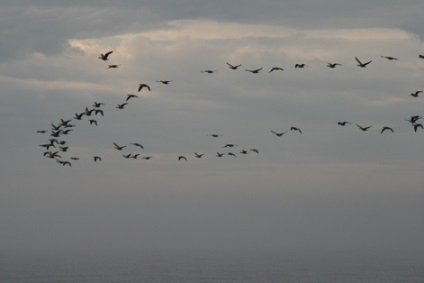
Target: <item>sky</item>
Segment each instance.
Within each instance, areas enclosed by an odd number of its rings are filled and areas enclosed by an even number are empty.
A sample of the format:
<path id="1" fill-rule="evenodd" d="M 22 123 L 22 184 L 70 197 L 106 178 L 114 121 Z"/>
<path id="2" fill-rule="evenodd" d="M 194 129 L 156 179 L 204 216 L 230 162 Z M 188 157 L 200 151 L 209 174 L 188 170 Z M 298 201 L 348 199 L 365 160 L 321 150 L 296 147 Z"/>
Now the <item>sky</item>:
<path id="1" fill-rule="evenodd" d="M 409 94 L 424 89 L 424 60 L 418 56 L 424 54 L 423 1 L 338 1 L 332 0 L 302 1 L 191 1 L 56 1 L 2 0 L 0 4 L 0 124 L 2 129 L 0 155 L 0 250 L 79 250 L 83 249 L 154 250 L 190 249 L 227 250 L 364 251 L 423 252 L 424 178 L 424 130 L 416 130 L 406 120 L 415 115 L 424 116 L 424 93 L 414 97 Z M 56 138 L 66 141 L 67 152 L 59 152 L 61 161 L 71 161 L 71 167 L 44 156 L 45 149 L 39 146 L 50 142 L 51 124 L 58 125 L 62 118 L 75 125 L 70 133 Z M 73 119 L 74 115 L 93 108 L 93 102 L 102 102 L 103 115 L 84 116 L 80 121 Z M 126 101 L 127 94 L 136 94 L 122 110 L 117 105 Z M 373 61 L 364 68 L 357 67 L 356 57 L 363 62 Z M 106 62 L 99 59 L 100 53 L 112 51 Z M 148 84 L 152 90 L 137 90 L 140 83 Z M 123 154 L 140 154 L 137 158 L 125 159 Z M 333 69 L 327 67 L 328 62 L 342 64 Z M 355 124 L 372 127 L 362 132 Z M 338 125 L 339 120 L 351 122 L 345 126 Z M 102 162 L 94 162 L 93 156 L 101 156 Z M 241 67 L 231 70 L 226 62 Z M 118 151 L 113 143 L 127 147 Z M 245 70 L 261 69 L 256 75 Z M 89 119 L 95 119 L 99 125 L 90 125 Z M 272 66 L 285 69 L 270 72 Z M 292 131 L 291 127 L 298 127 L 303 132 Z M 399 60 L 387 60 L 384 56 L 394 57 Z M 141 143 L 144 150 L 131 144 Z M 194 152 L 205 155 L 196 159 Z M 386 126 L 394 131 L 380 131 Z M 303 62 L 305 68 L 294 68 Z M 285 133 L 280 137 L 270 132 Z M 163 85 L 159 80 L 171 80 Z"/>

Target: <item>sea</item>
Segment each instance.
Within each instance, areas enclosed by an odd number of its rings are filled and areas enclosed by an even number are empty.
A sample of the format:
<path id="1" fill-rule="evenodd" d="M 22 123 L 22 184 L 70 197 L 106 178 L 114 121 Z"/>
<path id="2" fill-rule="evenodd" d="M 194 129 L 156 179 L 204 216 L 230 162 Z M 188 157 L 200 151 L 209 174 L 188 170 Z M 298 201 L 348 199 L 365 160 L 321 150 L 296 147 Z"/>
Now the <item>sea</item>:
<path id="1" fill-rule="evenodd" d="M 386 283 L 415 282 L 424 283 L 424 255 L 403 253 L 377 254 L 355 253 L 285 252 L 219 251 L 132 251 L 126 252 L 108 251 L 48 252 L 44 251 L 30 252 L 9 252 L 0 252 L 0 282 L 9 283 L 21 282 L 36 283 L 74 283 L 78 282 L 101 283 L 116 282 L 139 283 L 143 282 L 154 283 L 183 282 L 187 283 L 230 282 L 234 283 L 285 282 L 304 282 L 310 283 L 327 282 L 382 282 Z"/>

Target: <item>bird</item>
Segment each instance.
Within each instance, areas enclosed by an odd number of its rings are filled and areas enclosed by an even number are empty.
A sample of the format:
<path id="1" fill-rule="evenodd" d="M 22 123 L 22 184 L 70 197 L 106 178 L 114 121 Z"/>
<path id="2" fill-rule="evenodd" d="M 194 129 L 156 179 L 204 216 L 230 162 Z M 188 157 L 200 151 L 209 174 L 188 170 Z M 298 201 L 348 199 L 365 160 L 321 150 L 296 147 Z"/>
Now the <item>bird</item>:
<path id="1" fill-rule="evenodd" d="M 93 156 L 94 162 L 101 161 L 102 161 L 101 157 L 99 156 Z"/>
<path id="2" fill-rule="evenodd" d="M 101 116 L 104 116 L 104 111 L 100 109 L 95 109 L 94 113 L 95 111 L 95 115 L 101 114 Z"/>
<path id="3" fill-rule="evenodd" d="M 59 126 L 64 126 L 65 128 L 68 124 L 69 126 L 69 124 L 72 120 L 73 119 L 69 120 L 66 120 L 60 119 L 61 123 Z"/>
<path id="4" fill-rule="evenodd" d="M 104 106 L 104 103 L 98 102 L 94 102 L 92 106 L 96 108 L 98 108 L 102 106 L 103 104 Z"/>
<path id="5" fill-rule="evenodd" d="M 357 124 L 355 124 L 357 127 L 363 131 L 367 131 L 368 129 L 372 127 L 372 125 L 370 126 L 364 127 Z"/>
<path id="6" fill-rule="evenodd" d="M 209 74 L 217 72 L 217 70 L 213 70 L 205 69 L 207 70 L 202 70 L 201 73 L 209 73 Z"/>
<path id="7" fill-rule="evenodd" d="M 222 136 L 222 134 L 210 134 L 207 136 L 210 136 L 216 138 Z"/>
<path id="8" fill-rule="evenodd" d="M 115 148 L 115 149 L 120 150 L 124 149 L 126 146 L 120 146 L 114 142 L 113 143 L 113 144 Z"/>
<path id="9" fill-rule="evenodd" d="M 419 54 L 418 56 L 420 59 L 424 59 L 424 55 Z"/>
<path id="10" fill-rule="evenodd" d="M 372 60 L 369 61 L 365 63 L 362 63 L 356 56 L 355 59 L 358 63 L 357 67 L 358 66 L 362 68 L 366 68 L 365 67 L 372 62 Z"/>
<path id="11" fill-rule="evenodd" d="M 232 156 L 237 157 L 234 153 L 230 152 L 229 152 L 226 154 Z"/>
<path id="12" fill-rule="evenodd" d="M 135 155 L 131 156 L 131 158 L 136 159 L 137 159 L 137 157 L 141 154 L 133 154 Z"/>
<path id="13" fill-rule="evenodd" d="M 272 67 L 270 71 L 268 72 L 270 73 L 274 71 L 284 71 L 284 69 L 280 67 Z"/>
<path id="14" fill-rule="evenodd" d="M 340 122 L 339 120 L 338 125 L 343 126 L 348 125 L 346 124 L 351 124 L 351 123 L 346 121 Z"/>
<path id="15" fill-rule="evenodd" d="M 108 65 L 108 68 L 107 69 L 117 68 L 121 65 L 112 64 L 114 65 Z"/>
<path id="16" fill-rule="evenodd" d="M 150 86 L 144 83 L 140 83 L 142 84 L 139 84 L 138 92 L 139 92 L 144 88 L 148 89 L 150 92 L 151 90 Z"/>
<path id="17" fill-rule="evenodd" d="M 74 160 L 79 160 L 79 157 L 72 157 L 69 159 Z"/>
<path id="18" fill-rule="evenodd" d="M 123 157 L 128 159 L 131 158 L 131 153 L 126 155 L 124 154 L 123 153 Z"/>
<path id="19" fill-rule="evenodd" d="M 341 64 L 337 63 L 329 63 L 328 62 L 327 67 L 331 68 L 335 68 L 337 66 L 343 66 Z"/>
<path id="20" fill-rule="evenodd" d="M 409 122 L 411 122 L 409 123 L 415 124 L 417 120 L 422 119 L 422 117 L 418 115 L 413 115 L 415 116 L 411 116 L 410 120 L 404 120 Z"/>
<path id="21" fill-rule="evenodd" d="M 399 59 L 391 56 L 379 56 L 382 58 L 386 59 L 390 61 L 394 60 L 396 61 Z"/>
<path id="22" fill-rule="evenodd" d="M 54 144 L 50 143 L 48 144 L 42 144 L 38 146 L 46 148 L 47 152 L 48 151 L 50 147 L 54 147 L 55 148 Z"/>
<path id="23" fill-rule="evenodd" d="M 67 152 L 67 151 L 69 147 L 67 146 L 63 146 L 65 147 L 59 147 L 62 152 Z"/>
<path id="24" fill-rule="evenodd" d="M 276 132 L 272 130 L 271 129 L 271 133 L 272 133 L 279 137 L 283 136 L 286 132 Z"/>
<path id="25" fill-rule="evenodd" d="M 132 98 L 138 98 L 138 96 L 134 94 L 127 94 L 127 96 L 126 101 L 127 101 Z"/>
<path id="26" fill-rule="evenodd" d="M 417 133 L 417 129 L 420 127 L 422 129 L 424 129 L 423 125 L 419 123 L 413 125 L 415 133 L 416 131 Z"/>
<path id="27" fill-rule="evenodd" d="M 158 80 L 155 82 L 159 82 L 163 84 L 167 85 L 171 82 L 173 81 L 171 80 Z"/>
<path id="28" fill-rule="evenodd" d="M 71 163 L 68 161 L 64 161 L 57 159 L 56 158 L 56 162 L 64 166 L 66 165 L 70 165 L 68 166 L 72 167 Z"/>
<path id="29" fill-rule="evenodd" d="M 295 127 L 291 127 L 290 130 L 293 131 L 297 131 L 302 134 L 302 132 L 299 128 Z"/>
<path id="30" fill-rule="evenodd" d="M 153 157 L 150 156 L 146 156 L 142 157 L 142 159 L 149 160 Z"/>
<path id="31" fill-rule="evenodd" d="M 255 69 L 251 70 L 253 69 L 245 69 L 245 70 L 254 74 L 255 74 L 259 73 L 262 69 L 262 66 L 261 68 Z"/>
<path id="32" fill-rule="evenodd" d="M 241 150 L 240 153 L 243 154 L 247 154 L 249 152 L 245 150 Z"/>
<path id="33" fill-rule="evenodd" d="M 227 62 L 226 63 L 229 67 L 229 68 L 233 70 L 237 70 L 241 65 L 242 64 L 237 65 L 233 65 Z"/>
<path id="34" fill-rule="evenodd" d="M 43 134 L 47 132 L 46 130 L 37 130 L 37 133 Z"/>
<path id="35" fill-rule="evenodd" d="M 90 109 L 89 111 L 88 107 L 86 107 L 84 113 L 86 116 L 91 116 L 91 114 L 96 110 L 94 109 Z"/>
<path id="36" fill-rule="evenodd" d="M 258 149 L 252 148 L 254 149 L 251 149 L 249 150 L 258 154 L 259 153 Z"/>
<path id="37" fill-rule="evenodd" d="M 202 158 L 204 154 L 205 153 L 199 154 L 195 152 L 194 153 L 196 158 Z"/>
<path id="38" fill-rule="evenodd" d="M 390 127 L 384 126 L 381 131 L 380 133 L 382 134 L 384 131 L 388 130 L 392 132 L 393 134 L 394 132 L 394 130 Z"/>
<path id="39" fill-rule="evenodd" d="M 238 146 L 235 144 L 226 144 L 226 145 L 221 148 L 231 147 Z"/>
<path id="40" fill-rule="evenodd" d="M 66 135 L 70 132 L 74 130 L 71 129 L 67 129 L 69 130 L 63 130 L 61 131 L 63 135 Z"/>
<path id="41" fill-rule="evenodd" d="M 125 105 L 129 104 L 127 103 L 121 103 L 123 104 L 119 104 L 115 107 L 118 109 L 124 109 Z"/>
<path id="42" fill-rule="evenodd" d="M 97 126 L 98 125 L 96 120 L 92 119 L 90 121 L 89 119 L 90 125 L 95 124 Z"/>
<path id="43" fill-rule="evenodd" d="M 132 145 L 142 148 L 140 149 L 144 149 L 143 145 L 142 145 L 139 143 L 131 143 Z"/>
<path id="44" fill-rule="evenodd" d="M 52 153 L 53 152 L 47 151 L 45 152 L 44 152 L 43 156 L 47 156 L 45 157 L 50 158 L 52 159 L 58 157 L 56 158 L 61 158 L 61 156 L 57 153 L 60 151 L 56 151 Z"/>
<path id="45" fill-rule="evenodd" d="M 216 156 L 218 157 L 222 157 L 224 154 L 225 153 L 221 153 L 217 152 Z"/>
<path id="46" fill-rule="evenodd" d="M 187 158 L 184 156 L 178 156 L 178 160 L 181 161 L 179 160 L 183 160 L 187 161 Z"/>
<path id="47" fill-rule="evenodd" d="M 79 114 L 77 113 L 75 113 L 74 119 L 77 120 L 82 120 L 82 116 L 86 113 L 84 112 L 83 112 Z"/>
<path id="48" fill-rule="evenodd" d="M 295 68 L 302 68 L 307 67 L 307 65 L 303 63 L 301 64 L 295 64 Z"/>
<path id="49" fill-rule="evenodd" d="M 100 55 L 98 58 L 104 61 L 107 61 L 108 60 L 108 56 L 112 53 L 114 52 L 112 51 L 108 51 L 110 52 L 106 52 L 104 55 L 103 53 L 101 54 Z"/>
<path id="50" fill-rule="evenodd" d="M 416 91 L 410 94 L 412 97 L 418 97 L 420 93 L 423 93 L 423 91 Z"/>

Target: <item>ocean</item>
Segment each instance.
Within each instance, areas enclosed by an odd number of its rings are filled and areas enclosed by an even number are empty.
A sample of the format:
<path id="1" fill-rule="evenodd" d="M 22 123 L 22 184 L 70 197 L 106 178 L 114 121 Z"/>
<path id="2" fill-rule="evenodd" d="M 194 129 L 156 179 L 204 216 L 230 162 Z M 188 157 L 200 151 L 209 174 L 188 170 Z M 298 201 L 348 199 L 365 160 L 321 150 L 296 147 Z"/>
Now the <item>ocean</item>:
<path id="1" fill-rule="evenodd" d="M 424 282 L 424 256 L 392 253 L 388 254 L 373 255 L 345 253 L 245 252 L 234 251 L 230 252 L 204 251 L 188 252 L 151 252 L 30 252 L 26 253 L 0 252 L 0 282 L 11 283 L 19 282 L 38 283 L 44 282 L 67 283 L 85 282 L 96 283 L 120 282 L 135 283 L 145 282 L 154 283 L 176 282 L 195 283 L 220 282 L 224 283 L 275 282 L 306 282 L 311 283 L 326 282 L 377 282 L 392 283 L 409 282 Z"/>

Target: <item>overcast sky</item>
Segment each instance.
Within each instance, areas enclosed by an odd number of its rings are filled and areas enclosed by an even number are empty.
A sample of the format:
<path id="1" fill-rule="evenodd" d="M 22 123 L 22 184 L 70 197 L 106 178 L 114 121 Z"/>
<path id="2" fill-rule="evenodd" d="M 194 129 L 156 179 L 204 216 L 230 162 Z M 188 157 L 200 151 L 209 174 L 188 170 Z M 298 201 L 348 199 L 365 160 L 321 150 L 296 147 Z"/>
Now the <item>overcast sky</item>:
<path id="1" fill-rule="evenodd" d="M 424 93 L 415 98 L 409 94 L 424 89 L 424 61 L 418 54 L 424 54 L 423 1 L 340 1 L 330 0 L 308 1 L 195 1 L 191 0 L 119 1 L 56 1 L 2 0 L 0 4 L 0 112 L 1 138 L 0 159 L 0 249 L 24 250 L 33 249 L 236 249 L 353 250 L 424 251 L 424 205 L 424 130 L 415 131 L 407 119 L 415 115 L 424 115 Z M 72 121 L 73 131 L 57 139 L 66 141 L 69 151 L 60 153 L 62 161 L 71 161 L 72 168 L 42 156 L 45 149 L 39 146 L 48 142 L 52 124 L 57 125 L 92 107 L 94 102 L 102 102 L 104 114 Z M 115 107 L 126 100 L 127 94 L 138 94 L 122 110 Z M 363 62 L 372 61 L 366 68 L 357 67 L 356 56 Z M 99 55 L 111 50 L 108 62 L 98 59 Z M 137 92 L 140 83 L 147 83 L 151 89 Z M 138 154 L 138 159 L 125 159 L 122 154 Z M 121 151 L 115 150 L 113 142 L 127 147 Z M 364 133 L 355 124 L 372 127 Z M 225 62 L 242 66 L 232 71 Z M 333 69 L 326 67 L 329 62 L 342 64 Z M 263 69 L 255 75 L 244 69 Z M 308 65 L 302 69 L 294 68 L 299 62 Z M 380 133 L 385 125 L 395 130 Z M 89 119 L 97 119 L 98 126 L 90 125 Z M 101 156 L 102 162 L 93 162 L 93 156 Z M 337 125 L 339 121 L 351 122 L 344 127 Z M 157 80 L 173 80 L 167 86 Z M 388 60 L 380 56 L 392 56 L 399 60 Z M 228 143 L 238 145 L 232 148 L 222 148 Z M 285 70 L 269 72 L 274 66 Z M 271 132 L 288 132 L 279 137 Z M 130 143 L 143 144 L 143 150 Z M 205 154 L 196 159 L 194 152 Z M 178 155 L 188 158 L 179 162 Z M 303 132 L 290 131 L 291 126 Z M 114 63 L 118 68 L 108 69 Z M 226 154 L 219 158 L 217 152 Z"/>

